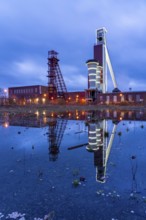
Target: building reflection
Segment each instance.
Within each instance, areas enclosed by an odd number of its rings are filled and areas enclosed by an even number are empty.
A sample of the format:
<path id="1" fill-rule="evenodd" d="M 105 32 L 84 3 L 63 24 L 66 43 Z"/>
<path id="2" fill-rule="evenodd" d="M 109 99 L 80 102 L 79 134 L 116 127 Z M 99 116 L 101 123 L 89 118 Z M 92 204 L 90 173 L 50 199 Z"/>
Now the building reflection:
<path id="1" fill-rule="evenodd" d="M 114 121 L 113 124 L 113 126 L 111 134 L 110 135 L 107 131 L 107 120 L 95 120 L 91 117 L 92 118 L 89 117 L 87 122 L 88 126 L 88 144 L 86 148 L 88 152 L 93 152 L 94 156 L 94 164 L 96 168 L 96 181 L 103 183 L 105 182 L 106 178 L 106 169 L 107 163 L 110 153 L 114 138 L 117 126 L 118 121 Z"/>
<path id="2" fill-rule="evenodd" d="M 114 137 L 116 131 L 116 127 L 119 122 L 123 120 L 146 121 L 146 111 L 138 110 L 137 111 L 131 110 L 123 110 L 121 111 L 117 110 L 105 109 L 101 111 L 87 111 L 89 112 L 74 110 L 76 111 L 67 111 L 59 113 L 57 112 L 48 112 L 44 110 L 40 111 L 37 110 L 33 112 L 27 113 L 6 113 L 0 114 L 0 123 L 4 128 L 8 129 L 9 126 L 21 126 L 29 128 L 29 127 L 38 128 L 42 128 L 44 127 L 48 129 L 46 133 L 48 141 L 48 145 L 49 159 L 53 161 L 57 160 L 60 150 L 61 143 L 67 123 L 67 121 L 72 120 L 79 120 L 86 121 L 88 128 L 88 135 L 89 139 L 88 143 L 82 143 L 76 146 L 71 147 L 68 149 L 75 149 L 87 145 L 87 150 L 94 153 L 94 164 L 96 167 L 96 180 L 101 182 L 105 182 L 105 176 L 107 163 L 109 156 Z M 107 120 L 113 120 L 113 127 L 112 131 L 108 135 L 107 128 Z"/>

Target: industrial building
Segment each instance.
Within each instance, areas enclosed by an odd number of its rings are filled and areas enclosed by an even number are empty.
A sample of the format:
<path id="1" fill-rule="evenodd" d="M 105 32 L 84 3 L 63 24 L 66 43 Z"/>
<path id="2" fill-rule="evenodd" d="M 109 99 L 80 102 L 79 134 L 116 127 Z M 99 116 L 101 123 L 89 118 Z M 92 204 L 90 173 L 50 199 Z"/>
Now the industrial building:
<path id="1" fill-rule="evenodd" d="M 67 89 L 59 64 L 58 54 L 55 50 L 48 51 L 48 75 L 47 73 L 48 81 L 48 86 L 37 85 L 17 87 L 13 87 L 8 89 L 8 94 L 10 101 L 26 104 L 27 103 L 43 103 L 52 102 L 54 103 L 61 99 L 65 101 L 62 103 L 78 103 L 83 104 L 88 103 L 106 105 L 110 105 L 120 104 L 125 105 L 134 104 L 142 105 L 146 104 L 146 91 L 136 92 L 131 91 L 127 92 L 121 92 L 118 87 L 109 54 L 106 41 L 106 35 L 107 31 L 104 27 L 96 30 L 96 42 L 93 48 L 93 58 L 86 61 L 88 74 L 87 79 L 87 87 L 84 91 L 68 92 Z M 107 75 L 109 71 L 113 84 L 113 91 L 108 93 L 107 86 L 108 88 Z"/>
<path id="2" fill-rule="evenodd" d="M 10 101 L 12 101 L 14 103 L 24 104 L 29 103 L 36 103 L 41 102 L 45 104 L 48 91 L 48 87 L 46 86 L 36 85 L 32 85 L 34 86 L 26 86 L 16 87 L 12 87 L 8 88 L 8 94 Z"/>
<path id="3" fill-rule="evenodd" d="M 136 92 L 131 91 L 127 92 L 121 92 L 118 87 L 110 58 L 107 46 L 106 39 L 106 35 L 107 31 L 105 28 L 101 28 L 96 30 L 96 43 L 93 48 L 93 59 L 90 59 L 86 62 L 88 70 L 88 89 L 86 89 L 86 94 L 85 96 L 88 103 L 100 104 L 109 105 L 121 104 L 122 105 L 136 105 L 145 105 L 146 103 L 146 91 Z M 108 69 L 113 83 L 113 90 L 112 92 L 108 92 L 107 88 L 108 84 L 107 79 Z"/>

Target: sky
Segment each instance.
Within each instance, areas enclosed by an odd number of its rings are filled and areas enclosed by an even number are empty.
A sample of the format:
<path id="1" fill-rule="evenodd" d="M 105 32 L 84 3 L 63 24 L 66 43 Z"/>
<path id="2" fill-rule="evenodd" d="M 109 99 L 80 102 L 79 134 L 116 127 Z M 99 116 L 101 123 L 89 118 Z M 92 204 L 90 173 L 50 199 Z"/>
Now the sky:
<path id="1" fill-rule="evenodd" d="M 121 91 L 129 91 L 129 87 L 134 91 L 146 90 L 146 0 L 99 0 L 46 0 L 0 0 L 0 28 L 1 32 L 0 37 L 0 88 L 6 88 L 15 86 L 36 85 L 47 85 L 47 72 L 48 68 L 47 64 L 48 50 L 54 50 L 58 52 L 59 63 L 68 91 L 80 91 L 87 88 L 87 70 L 86 61 L 93 58 L 93 46 L 95 43 L 95 30 L 104 26 L 108 31 L 106 36 L 109 53 L 118 86 Z M 113 89 L 112 82 L 109 77 L 108 84 L 108 91 Z"/>

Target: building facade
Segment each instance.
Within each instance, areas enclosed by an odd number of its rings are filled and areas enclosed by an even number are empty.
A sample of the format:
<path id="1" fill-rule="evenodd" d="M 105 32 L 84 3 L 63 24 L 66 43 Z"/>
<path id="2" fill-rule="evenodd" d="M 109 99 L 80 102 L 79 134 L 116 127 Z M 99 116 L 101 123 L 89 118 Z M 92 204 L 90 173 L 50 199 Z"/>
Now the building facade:
<path id="1" fill-rule="evenodd" d="M 48 89 L 48 87 L 47 86 L 37 85 L 34 85 L 30 86 L 26 86 L 16 87 L 12 87 L 8 88 L 8 94 L 9 100 L 11 100 L 13 102 L 26 104 L 27 103 L 36 103 L 40 101 L 43 102 L 47 101 L 46 100 Z"/>

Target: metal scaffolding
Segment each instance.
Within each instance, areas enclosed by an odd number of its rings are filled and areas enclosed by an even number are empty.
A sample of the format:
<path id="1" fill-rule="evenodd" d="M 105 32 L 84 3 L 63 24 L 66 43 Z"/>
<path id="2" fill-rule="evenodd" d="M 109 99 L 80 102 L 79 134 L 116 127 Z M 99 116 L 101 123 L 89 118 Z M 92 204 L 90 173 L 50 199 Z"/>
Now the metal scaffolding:
<path id="1" fill-rule="evenodd" d="M 48 98 L 51 100 L 58 98 L 64 98 L 65 100 L 65 94 L 67 93 L 67 89 L 59 66 L 59 59 L 57 57 L 58 53 L 56 51 L 52 50 L 50 51 L 48 51 L 48 83 Z"/>

